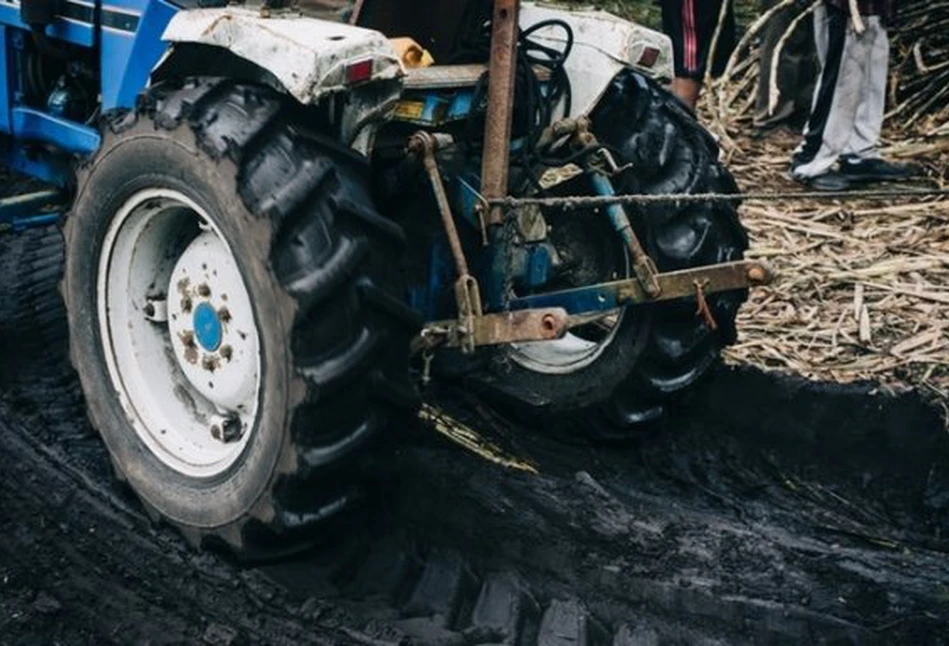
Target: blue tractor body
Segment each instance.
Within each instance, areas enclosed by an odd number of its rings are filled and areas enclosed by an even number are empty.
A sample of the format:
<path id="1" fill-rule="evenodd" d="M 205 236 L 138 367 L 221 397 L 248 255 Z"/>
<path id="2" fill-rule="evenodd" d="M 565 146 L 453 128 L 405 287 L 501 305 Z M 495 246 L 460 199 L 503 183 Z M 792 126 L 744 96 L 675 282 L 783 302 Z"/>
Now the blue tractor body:
<path id="1" fill-rule="evenodd" d="M 0 2 L 0 58 L 5 74 L 0 80 L 0 132 L 4 135 L 2 143 L 2 164 L 57 186 L 65 186 L 70 180 L 69 155 L 89 155 L 99 147 L 100 135 L 92 119 L 76 120 L 68 114 L 73 92 L 78 91 L 69 78 L 80 74 L 89 75 L 101 98 L 101 111 L 133 106 L 137 96 L 147 84 L 151 70 L 166 48 L 160 36 L 177 9 L 163 0 L 117 0 L 109 5 L 97 2 L 62 2 L 57 5 L 51 23 L 41 29 L 45 42 L 76 58 L 70 61 L 44 97 L 31 95 L 28 73 L 32 54 L 37 49 L 36 28 L 24 22 L 20 2 Z"/>
<path id="2" fill-rule="evenodd" d="M 120 0 L 111 4 L 64 1 L 52 4 L 53 17 L 46 26 L 29 25 L 19 3 L 0 2 L 0 21 L 3 25 L 0 47 L 8 73 L 0 82 L 0 131 L 4 136 L 0 164 L 61 188 L 67 188 L 73 177 L 72 161 L 93 154 L 102 142 L 95 118 L 111 111 L 132 108 L 168 46 L 161 36 L 179 8 L 163 0 Z M 490 251 L 474 259 L 486 306 L 494 311 L 501 307 L 506 282 L 512 281 L 527 289 L 543 287 L 550 273 L 551 253 L 545 244 L 525 243 L 512 262 L 494 262 Z M 423 106 L 404 120 L 420 127 L 437 128 L 466 120 L 472 111 L 475 92 L 470 88 L 455 88 L 448 92 L 423 90 L 408 94 L 404 105 Z M 436 242 L 432 247 L 429 277 L 409 289 L 409 303 L 429 321 L 451 315 L 438 303 L 452 281 L 453 268 L 446 244 Z M 59 196 L 44 191 L 0 204 L 0 222 L 15 230 L 54 223 L 63 213 L 49 210 Z M 477 214 L 480 179 L 474 171 L 452 178 L 452 206 L 461 223 L 475 233 L 482 225 Z M 545 307 L 565 307 L 569 313 L 616 308 L 615 295 L 604 301 L 598 291 L 544 298 Z M 42 88 L 30 87 L 29 70 L 37 65 L 43 47 L 58 48 L 60 57 L 74 57 Z M 595 195 L 610 195 L 609 181 L 594 173 L 589 184 Z M 537 304 L 529 298 L 511 302 L 510 309 L 527 309 Z M 95 90 L 99 99 L 77 107 L 80 91 L 88 95 Z M 511 148 L 514 154 L 527 143 L 522 139 L 514 139 Z M 30 209 L 43 207 L 43 213 L 30 213 Z"/>

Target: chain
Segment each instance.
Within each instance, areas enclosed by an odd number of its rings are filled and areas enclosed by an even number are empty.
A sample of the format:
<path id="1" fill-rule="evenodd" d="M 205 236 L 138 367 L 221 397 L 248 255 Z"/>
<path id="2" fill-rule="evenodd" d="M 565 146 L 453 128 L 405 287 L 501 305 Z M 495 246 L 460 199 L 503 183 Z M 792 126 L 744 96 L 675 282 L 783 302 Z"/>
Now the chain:
<path id="1" fill-rule="evenodd" d="M 567 210 L 593 208 L 615 204 L 629 205 L 657 203 L 721 203 L 751 201 L 791 201 L 845 199 L 850 200 L 899 198 L 907 200 L 937 197 L 949 197 L 949 188 L 917 190 L 909 190 L 892 188 L 857 191 L 815 191 L 759 192 L 726 194 L 716 193 L 684 194 L 631 194 L 611 196 L 577 196 L 542 198 L 521 198 L 509 197 L 487 201 L 490 206 L 499 206 L 507 210 L 531 206 L 548 207 L 559 207 Z"/>
<path id="2" fill-rule="evenodd" d="M 502 233 L 506 250 L 506 256 L 505 261 L 509 268 L 514 266 L 515 246 L 517 242 L 517 226 L 515 214 L 510 213 L 506 213 L 503 218 L 502 223 Z M 511 271 L 506 271 L 503 285 L 502 304 L 502 308 L 505 312 L 510 309 L 510 302 L 514 294 L 513 276 Z"/>

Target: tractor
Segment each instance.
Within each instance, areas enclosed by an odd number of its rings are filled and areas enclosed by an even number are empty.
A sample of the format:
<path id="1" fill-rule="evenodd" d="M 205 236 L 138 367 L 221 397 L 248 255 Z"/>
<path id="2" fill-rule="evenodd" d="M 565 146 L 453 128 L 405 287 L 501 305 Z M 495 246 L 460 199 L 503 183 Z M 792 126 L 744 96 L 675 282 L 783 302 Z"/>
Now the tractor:
<path id="1" fill-rule="evenodd" d="M 1 201 L 0 227 L 15 231 L 61 223 L 66 248 L 61 290 L 67 313 L 70 351 L 92 425 L 103 438 L 118 478 L 133 490 L 150 516 L 176 526 L 194 546 L 222 546 L 242 558 L 265 558 L 311 545 L 332 519 L 358 499 L 367 460 L 393 445 L 418 414 L 424 385 L 438 379 L 518 410 L 543 425 L 569 420 L 574 432 L 613 439 L 657 418 L 711 367 L 735 336 L 735 318 L 749 288 L 771 279 L 767 265 L 742 259 L 749 241 L 737 215 L 737 185 L 722 164 L 716 142 L 663 86 L 673 73 L 667 37 L 601 11 L 513 0 L 302 0 L 297 4 L 233 4 L 219 0 L 2 0 L 0 122 L 2 164 L 46 186 Z"/>

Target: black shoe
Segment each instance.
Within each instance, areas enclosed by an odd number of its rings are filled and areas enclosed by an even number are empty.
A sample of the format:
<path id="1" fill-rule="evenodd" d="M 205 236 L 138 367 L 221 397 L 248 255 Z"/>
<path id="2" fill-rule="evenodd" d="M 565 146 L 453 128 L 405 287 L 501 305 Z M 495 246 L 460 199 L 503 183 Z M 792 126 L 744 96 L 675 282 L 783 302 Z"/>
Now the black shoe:
<path id="1" fill-rule="evenodd" d="M 851 180 L 842 173 L 835 171 L 829 171 L 823 174 L 812 177 L 801 177 L 793 175 L 792 170 L 792 179 L 818 191 L 826 191 L 830 192 L 845 191 L 849 190 L 852 186 Z"/>
<path id="2" fill-rule="evenodd" d="M 919 168 L 910 164 L 891 162 L 876 158 L 866 159 L 855 157 L 843 157 L 840 161 L 840 172 L 854 183 L 864 183 L 905 180 L 916 176 L 919 172 Z"/>

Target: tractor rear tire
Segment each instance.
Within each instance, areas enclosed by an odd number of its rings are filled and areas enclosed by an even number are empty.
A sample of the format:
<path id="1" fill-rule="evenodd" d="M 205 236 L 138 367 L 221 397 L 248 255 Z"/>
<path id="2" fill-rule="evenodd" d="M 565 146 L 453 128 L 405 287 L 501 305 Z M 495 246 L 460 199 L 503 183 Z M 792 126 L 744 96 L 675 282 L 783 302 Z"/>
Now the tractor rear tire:
<path id="1" fill-rule="evenodd" d="M 63 291 L 68 313 L 71 358 L 82 384 L 90 419 L 106 443 L 117 475 L 134 490 L 151 516 L 172 523 L 197 547 L 225 547 L 240 558 L 257 560 L 295 552 L 317 541 L 325 522 L 357 500 L 367 457 L 391 441 L 394 427 L 411 419 L 420 402 L 408 373 L 408 347 L 421 322 L 400 300 L 396 265 L 405 239 L 400 227 L 376 213 L 369 196 L 363 159 L 319 137 L 298 121 L 299 109 L 270 89 L 213 78 L 201 78 L 156 85 L 135 111 L 110 121 L 99 152 L 78 171 L 78 194 L 65 227 L 66 261 Z"/>
<path id="2" fill-rule="evenodd" d="M 591 117 L 596 136 L 619 153 L 618 163 L 628 166 L 616 186 L 618 194 L 691 194 L 702 193 L 735 194 L 739 192 L 734 179 L 720 161 L 718 144 L 678 99 L 636 72 L 619 75 Z M 716 325 L 713 330 L 697 312 L 697 300 L 693 297 L 651 305 L 652 317 L 648 339 L 631 375 L 600 409 L 620 431 L 662 416 L 667 405 L 702 378 L 719 359 L 722 349 L 736 340 L 736 316 L 747 295 L 747 289 L 708 295 L 707 301 Z M 628 209 L 635 228 L 660 270 L 665 272 L 740 260 L 748 246 L 748 236 L 739 219 L 736 202 L 701 203 L 659 203 Z"/>
<path id="3" fill-rule="evenodd" d="M 696 297 L 627 308 L 607 339 L 600 343 L 593 360 L 566 365 L 557 370 L 513 359 L 519 351 L 514 345 L 499 352 L 501 360 L 470 377 L 511 408 L 560 435 L 619 441 L 664 417 L 667 406 L 709 371 L 725 346 L 734 341 L 737 311 L 748 295 L 744 289 L 706 297 L 717 328 L 713 330 L 697 312 Z M 591 115 L 593 130 L 599 140 L 610 147 L 625 170 L 615 182 L 618 194 L 649 194 L 738 193 L 735 181 L 719 160 L 717 143 L 673 96 L 636 72 L 627 72 L 616 79 Z M 626 209 L 638 236 L 662 272 L 740 260 L 749 243 L 733 203 L 667 203 Z M 620 243 L 605 221 L 587 224 L 567 237 L 575 243 L 575 253 L 595 263 L 615 254 L 601 242 L 599 247 L 575 242 L 598 226 L 606 230 L 598 239 Z M 612 279 L 619 267 L 589 275 L 574 287 Z M 563 340 L 536 344 L 535 356 L 550 355 Z M 570 359 L 569 347 L 560 354 Z"/>

